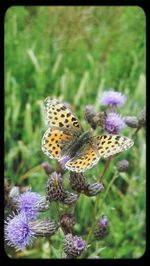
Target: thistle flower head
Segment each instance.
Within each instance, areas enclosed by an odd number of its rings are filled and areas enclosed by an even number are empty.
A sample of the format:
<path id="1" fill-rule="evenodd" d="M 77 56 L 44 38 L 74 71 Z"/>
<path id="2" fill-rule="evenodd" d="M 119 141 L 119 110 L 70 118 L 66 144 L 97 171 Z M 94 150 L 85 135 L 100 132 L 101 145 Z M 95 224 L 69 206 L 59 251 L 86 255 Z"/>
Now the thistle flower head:
<path id="1" fill-rule="evenodd" d="M 62 201 L 64 204 L 71 205 L 75 204 L 76 200 L 77 202 L 78 196 L 79 195 L 72 193 L 71 193 L 68 191 L 66 191 L 65 194 L 65 196 L 63 200 Z"/>
<path id="2" fill-rule="evenodd" d="M 20 212 L 24 212 L 28 218 L 29 219 L 35 218 L 38 214 L 40 207 L 40 201 L 42 204 L 42 199 L 41 195 L 35 192 L 30 192 L 32 191 L 28 190 L 18 196 L 17 201 L 17 205 L 18 209 Z"/>
<path id="3" fill-rule="evenodd" d="M 76 219 L 72 213 L 66 213 L 62 215 L 60 220 L 61 226 L 65 234 L 71 233 L 74 225 L 75 225 L 76 221 Z"/>
<path id="4" fill-rule="evenodd" d="M 37 219 L 39 220 L 32 221 L 30 222 L 30 226 L 36 237 L 49 237 L 55 234 L 56 231 L 58 230 L 59 226 L 57 223 L 49 219 Z"/>
<path id="5" fill-rule="evenodd" d="M 94 119 L 97 114 L 97 113 L 92 105 L 87 105 L 85 109 L 85 117 L 87 121 L 91 126 L 93 129 L 96 129 L 97 125 L 96 121 Z"/>
<path id="6" fill-rule="evenodd" d="M 32 242 L 34 237 L 34 233 L 29 225 L 28 220 L 25 214 L 26 213 L 19 213 L 21 214 L 11 216 L 7 218 L 7 221 L 5 221 L 5 240 L 7 241 L 9 245 L 13 246 L 17 249 L 23 250 L 26 246 L 29 246 Z"/>
<path id="7" fill-rule="evenodd" d="M 106 228 L 108 224 L 108 220 L 106 216 L 102 215 L 102 216 L 99 221 L 99 225 L 104 228 Z"/>
<path id="8" fill-rule="evenodd" d="M 58 172 L 53 172 L 50 176 L 49 174 L 49 178 L 46 189 L 47 200 L 52 201 L 62 201 L 66 195 L 66 193 L 63 186 L 63 180 L 61 174 L 56 173 Z"/>
<path id="9" fill-rule="evenodd" d="M 103 215 L 102 216 L 99 220 L 96 228 L 94 231 L 94 235 L 97 240 L 101 240 L 107 236 L 109 231 L 108 222 L 107 217 Z"/>
<path id="10" fill-rule="evenodd" d="M 146 108 L 144 105 L 144 107 L 138 116 L 138 120 L 139 126 L 145 126 L 146 124 Z"/>
<path id="11" fill-rule="evenodd" d="M 124 128 L 126 126 L 123 120 L 120 116 L 119 114 L 111 112 L 112 113 L 108 113 L 103 126 L 106 131 L 111 134 L 118 134 L 120 130 Z"/>
<path id="12" fill-rule="evenodd" d="M 94 196 L 101 192 L 102 190 L 103 192 L 104 186 L 100 183 L 95 183 L 91 184 L 87 184 L 87 185 L 84 191 L 84 194 L 88 196 Z"/>
<path id="13" fill-rule="evenodd" d="M 107 91 L 102 94 L 101 99 L 101 104 L 107 106 L 112 107 L 112 106 L 116 107 L 121 106 L 125 103 L 126 97 L 126 96 L 119 92 L 111 90 L 112 91 Z"/>
<path id="14" fill-rule="evenodd" d="M 126 116 L 125 118 L 124 116 L 124 121 L 128 127 L 134 128 L 138 128 L 139 125 L 137 117 L 133 116 Z"/>
<path id="15" fill-rule="evenodd" d="M 72 234 L 68 234 L 65 236 L 64 245 L 64 251 L 68 258 L 75 258 L 81 255 L 81 254 L 86 248 L 86 244 L 84 240 L 80 237 L 76 236 L 73 236 Z"/>
<path id="16" fill-rule="evenodd" d="M 76 249 L 77 250 L 80 252 L 80 251 L 84 250 L 85 246 L 85 242 L 79 237 L 76 237 L 76 239 L 74 239 L 74 246 Z"/>
<path id="17" fill-rule="evenodd" d="M 70 182 L 72 189 L 73 189 L 78 192 L 82 192 L 84 189 L 86 185 L 86 179 L 84 174 L 82 173 L 71 172 L 70 175 L 69 180 L 70 178 Z"/>
<path id="18" fill-rule="evenodd" d="M 20 193 L 19 192 L 19 187 L 17 186 L 13 186 L 15 187 L 12 187 L 9 193 L 9 200 L 15 202 L 13 201 L 17 201 L 17 199 Z"/>
<path id="19" fill-rule="evenodd" d="M 10 187 L 7 179 L 6 177 L 4 180 L 4 202 L 6 207 L 9 201 L 8 197 L 9 198 Z"/>
<path id="20" fill-rule="evenodd" d="M 48 175 L 52 173 L 53 169 L 51 165 L 47 162 L 43 162 L 41 165 L 45 171 L 46 174 Z"/>
<path id="21" fill-rule="evenodd" d="M 13 210 L 17 209 L 18 205 L 18 199 L 20 194 L 19 189 L 19 187 L 17 186 L 13 186 L 15 187 L 12 187 L 9 193 L 8 199 L 9 197 L 9 202 L 10 206 L 12 209 Z"/>
<path id="22" fill-rule="evenodd" d="M 117 166 L 117 170 L 120 172 L 124 172 L 128 169 L 129 165 L 129 162 L 128 161 L 124 159 L 125 160 L 118 161 L 117 165 L 115 166 Z"/>

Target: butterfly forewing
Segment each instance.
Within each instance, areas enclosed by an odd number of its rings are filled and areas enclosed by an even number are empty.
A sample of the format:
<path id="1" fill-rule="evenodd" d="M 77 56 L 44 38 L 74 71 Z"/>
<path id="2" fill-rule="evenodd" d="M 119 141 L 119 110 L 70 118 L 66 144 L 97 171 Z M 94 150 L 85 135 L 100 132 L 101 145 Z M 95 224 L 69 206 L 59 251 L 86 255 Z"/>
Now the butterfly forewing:
<path id="1" fill-rule="evenodd" d="M 95 136 L 92 138 L 93 142 L 99 153 L 100 157 L 102 157 L 106 158 L 112 155 L 116 154 L 125 150 L 126 150 L 131 147 L 134 143 L 131 139 L 123 136 L 115 135 L 103 135 L 101 136 Z"/>
<path id="2" fill-rule="evenodd" d="M 46 122 L 48 126 L 52 128 L 52 127 L 59 128 L 62 130 L 65 130 L 66 132 L 70 132 L 70 134 L 77 136 L 79 136 L 83 131 L 82 127 L 79 120 L 78 119 L 71 111 L 70 109 L 65 106 L 65 104 L 59 102 L 58 100 L 47 97 L 45 100 L 46 119 Z"/>

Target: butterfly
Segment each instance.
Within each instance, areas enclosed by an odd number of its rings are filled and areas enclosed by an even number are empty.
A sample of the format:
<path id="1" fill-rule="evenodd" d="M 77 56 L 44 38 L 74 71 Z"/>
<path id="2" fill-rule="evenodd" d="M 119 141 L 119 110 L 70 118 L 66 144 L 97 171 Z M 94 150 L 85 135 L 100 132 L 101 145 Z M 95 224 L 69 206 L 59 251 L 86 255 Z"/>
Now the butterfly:
<path id="1" fill-rule="evenodd" d="M 78 172 L 83 172 L 97 164 L 101 157 L 106 158 L 110 156 L 126 150 L 131 147 L 134 143 L 131 139 L 123 136 L 118 135 L 114 135 L 104 134 L 106 135 L 93 136 L 92 132 L 89 131 L 85 132 L 84 131 L 79 120 L 67 106 L 56 99 L 48 97 L 45 100 L 45 105 L 46 123 L 48 128 L 44 134 L 42 140 L 42 151 L 49 157 L 65 163 L 65 168 L 71 171 Z"/>

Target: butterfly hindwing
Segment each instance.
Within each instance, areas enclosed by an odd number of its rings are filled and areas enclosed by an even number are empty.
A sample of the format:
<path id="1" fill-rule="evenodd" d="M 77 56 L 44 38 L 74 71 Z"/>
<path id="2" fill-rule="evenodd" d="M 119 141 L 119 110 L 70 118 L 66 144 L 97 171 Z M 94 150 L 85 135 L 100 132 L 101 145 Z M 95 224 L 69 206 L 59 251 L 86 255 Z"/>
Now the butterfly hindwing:
<path id="1" fill-rule="evenodd" d="M 82 151 L 78 153 L 79 154 L 67 162 L 65 166 L 68 170 L 76 172 L 82 172 L 86 171 L 86 170 L 91 168 L 97 163 L 100 158 L 97 153 L 93 148 L 91 144 L 89 143 L 87 143 L 84 147 Z"/>
<path id="2" fill-rule="evenodd" d="M 106 158 L 110 156 L 118 153 L 128 149 L 129 148 L 134 144 L 132 140 L 129 138 L 123 136 L 115 135 L 102 135 L 100 136 L 96 136 L 92 137 L 93 142 L 98 151 L 100 155 L 100 157 L 102 157 Z"/>

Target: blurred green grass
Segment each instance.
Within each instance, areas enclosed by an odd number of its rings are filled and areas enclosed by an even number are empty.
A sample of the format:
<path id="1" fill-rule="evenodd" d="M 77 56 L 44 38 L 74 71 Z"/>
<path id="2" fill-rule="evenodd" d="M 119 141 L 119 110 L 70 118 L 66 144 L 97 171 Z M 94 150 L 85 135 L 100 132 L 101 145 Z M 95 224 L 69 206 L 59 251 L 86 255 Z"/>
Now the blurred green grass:
<path id="1" fill-rule="evenodd" d="M 50 160 L 41 152 L 41 140 L 45 127 L 43 113 L 43 101 L 49 94 L 72 104 L 75 112 L 80 119 L 85 129 L 89 128 L 84 119 L 84 109 L 86 104 L 94 104 L 98 111 L 102 110 L 98 98 L 103 91 L 111 88 L 118 90 L 127 95 L 127 101 L 124 108 L 120 109 L 121 115 L 137 115 L 145 103 L 146 94 L 145 89 L 145 15 L 141 7 L 118 7 L 96 7 L 92 6 L 82 7 L 36 7 L 12 7 L 7 10 L 5 17 L 5 175 L 12 184 L 21 186 L 31 185 L 33 190 L 44 194 L 47 177 L 42 169 L 33 172 L 24 180 L 22 176 L 36 166 L 40 166 L 41 162 Z M 106 241 L 95 243 L 91 238 L 91 246 L 86 253 L 87 257 L 99 255 L 103 258 L 139 258 L 144 252 L 145 246 L 145 133 L 142 129 L 136 138 L 134 148 L 118 156 L 113 162 L 104 182 L 106 189 L 112 177 L 115 162 L 123 158 L 129 159 L 131 165 L 128 174 L 120 175 L 111 188 L 110 192 L 102 205 L 102 209 L 98 210 L 97 216 L 104 213 L 108 216 L 111 230 L 110 235 Z M 75 209 L 78 224 L 76 230 L 78 234 L 87 233 L 87 230 L 94 217 L 86 214 L 92 212 L 96 198 L 90 199 L 82 195 Z M 38 240 L 33 248 L 20 253 L 17 257 L 56 257 L 55 248 L 61 245 L 61 232 L 52 238 L 54 242 L 54 248 L 50 246 L 50 253 L 44 254 L 44 245 L 50 245 L 44 240 Z M 86 174 L 89 181 L 95 181 L 104 167 L 104 163 L 100 163 Z M 122 134 L 130 136 L 133 130 L 125 129 Z M 123 194 L 119 188 L 125 185 L 127 186 L 127 193 Z M 55 210 L 52 206 L 51 215 L 55 217 Z M 141 177 L 136 180 L 136 176 Z"/>

